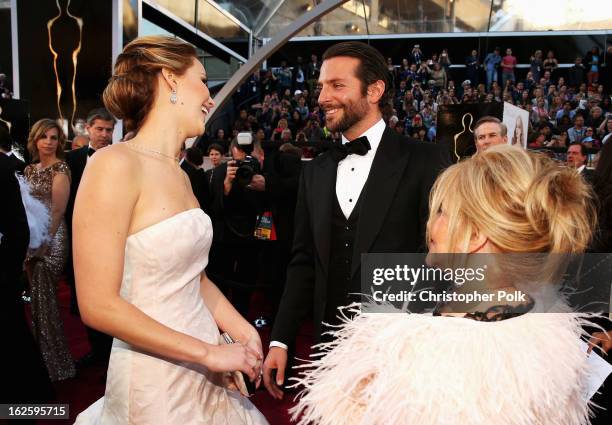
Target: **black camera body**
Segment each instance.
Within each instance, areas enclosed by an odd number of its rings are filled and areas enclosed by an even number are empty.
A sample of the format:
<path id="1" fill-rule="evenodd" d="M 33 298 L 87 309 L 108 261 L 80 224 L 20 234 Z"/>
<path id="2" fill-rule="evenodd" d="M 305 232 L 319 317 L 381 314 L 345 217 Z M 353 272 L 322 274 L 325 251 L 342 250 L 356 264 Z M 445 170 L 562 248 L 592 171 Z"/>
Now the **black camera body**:
<path id="1" fill-rule="evenodd" d="M 236 175 L 235 180 L 240 187 L 245 187 L 250 184 L 252 179 L 255 174 L 260 174 L 261 170 L 259 162 L 257 159 L 249 155 L 248 155 L 242 160 L 234 160 L 234 166 L 239 167 L 236 171 Z"/>

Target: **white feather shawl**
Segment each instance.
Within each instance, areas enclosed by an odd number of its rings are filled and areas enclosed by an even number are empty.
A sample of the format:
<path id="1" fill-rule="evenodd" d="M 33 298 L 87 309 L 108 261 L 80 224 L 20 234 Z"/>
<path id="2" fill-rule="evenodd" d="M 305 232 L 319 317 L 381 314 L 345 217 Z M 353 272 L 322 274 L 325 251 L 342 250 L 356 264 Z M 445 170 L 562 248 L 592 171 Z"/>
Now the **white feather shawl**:
<path id="1" fill-rule="evenodd" d="M 304 386 L 297 405 L 290 411 L 299 424 L 344 425 L 373 424 L 460 425 L 565 425 L 588 424 L 589 405 L 584 396 L 587 370 L 586 354 L 579 345 L 584 319 L 579 314 L 533 313 L 498 322 L 483 322 L 457 317 L 434 317 L 425 315 L 377 313 L 358 315 L 333 331 L 335 342 L 319 345 L 327 354 L 304 365 L 296 384 Z"/>
<path id="2" fill-rule="evenodd" d="M 39 247 L 49 239 L 48 231 L 50 222 L 50 216 L 49 209 L 39 200 L 31 194 L 31 188 L 25 177 L 16 174 L 20 187 L 21 194 L 27 218 L 30 234 L 29 249 L 35 249 Z"/>

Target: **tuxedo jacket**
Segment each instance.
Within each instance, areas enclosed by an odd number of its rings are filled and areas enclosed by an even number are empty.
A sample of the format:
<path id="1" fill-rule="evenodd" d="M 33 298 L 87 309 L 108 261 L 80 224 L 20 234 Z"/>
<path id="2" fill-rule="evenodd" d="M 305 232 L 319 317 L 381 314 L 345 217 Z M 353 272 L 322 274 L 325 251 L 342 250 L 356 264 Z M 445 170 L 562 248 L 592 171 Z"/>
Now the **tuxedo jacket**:
<path id="1" fill-rule="evenodd" d="M 586 182 L 587 182 L 592 185 L 594 184 L 594 171 L 585 167 L 581 172 L 580 174 L 582 175 Z"/>
<path id="2" fill-rule="evenodd" d="M 26 166 L 25 162 L 16 157 L 14 154 L 10 154 L 12 155 L 6 155 L 13 169 L 21 174 L 23 174 L 24 170 Z"/>
<path id="3" fill-rule="evenodd" d="M 69 199 L 66 210 L 65 217 L 69 233 L 72 234 L 72 219 L 75 200 L 78 188 L 87 162 L 88 154 L 88 146 L 85 146 L 78 149 L 70 151 L 66 156 L 66 160 L 71 172 L 71 182 Z"/>
<path id="4" fill-rule="evenodd" d="M 29 243 L 29 230 L 27 218 L 21 196 L 20 187 L 15 175 L 14 163 L 5 155 L 0 153 L 0 197 L 3 205 L 0 209 L 0 234 L 2 234 L 0 241 L 0 286 L 1 302 L 7 302 L 17 300 L 18 288 L 17 283 L 22 272 L 24 261 Z"/>
<path id="5" fill-rule="evenodd" d="M 204 172 L 200 169 L 196 168 L 185 160 L 181 163 L 181 167 L 186 174 L 189 178 L 194 195 L 200 204 L 200 208 L 206 211 L 208 208 L 206 204 L 208 203 L 208 186 Z"/>
<path id="6" fill-rule="evenodd" d="M 398 135 L 393 130 L 386 128 L 373 161 L 368 178 L 360 196 L 359 217 L 353 248 L 350 289 L 360 288 L 360 265 L 362 253 L 422 252 L 425 248 L 425 227 L 428 216 L 429 193 L 438 173 L 451 164 L 447 146 L 430 143 L 421 143 Z M 336 184 L 337 165 L 328 152 L 316 158 L 303 168 L 299 186 L 295 218 L 295 231 L 291 260 L 287 270 L 287 281 L 272 333 L 272 339 L 289 345 L 293 342 L 301 321 L 312 311 L 313 317 L 315 342 L 320 341 L 329 285 L 336 284 L 328 281 L 330 253 L 330 235 Z"/>

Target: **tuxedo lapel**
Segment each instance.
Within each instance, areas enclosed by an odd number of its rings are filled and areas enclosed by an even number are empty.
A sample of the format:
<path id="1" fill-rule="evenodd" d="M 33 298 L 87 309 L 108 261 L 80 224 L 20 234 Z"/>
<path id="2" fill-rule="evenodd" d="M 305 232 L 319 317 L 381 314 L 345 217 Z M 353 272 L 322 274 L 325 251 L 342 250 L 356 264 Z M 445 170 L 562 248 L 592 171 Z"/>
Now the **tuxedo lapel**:
<path id="1" fill-rule="evenodd" d="M 313 170 L 316 174 L 314 179 L 315 183 L 311 187 L 314 192 L 311 195 L 311 201 L 309 207 L 312 210 L 314 243 L 325 272 L 327 274 L 329 264 L 330 254 L 330 241 L 331 223 L 333 212 L 333 203 L 335 195 L 335 191 L 337 172 L 337 163 L 327 154 L 325 159 L 317 164 L 316 168 Z"/>
<path id="2" fill-rule="evenodd" d="M 409 156 L 401 151 L 400 143 L 410 143 L 400 140 L 398 135 L 392 130 L 387 127 L 384 132 L 373 162 L 366 184 L 363 188 L 360 201 L 359 222 L 356 234 L 352 260 L 351 277 L 355 274 L 361 263 L 361 253 L 367 253 L 385 221 L 387 214 L 395 195 Z"/>
<path id="3" fill-rule="evenodd" d="M 88 153 L 88 146 L 83 146 L 78 152 L 77 161 L 76 165 L 77 169 L 77 176 L 78 174 L 77 185 L 80 181 L 83 173 L 87 163 Z"/>

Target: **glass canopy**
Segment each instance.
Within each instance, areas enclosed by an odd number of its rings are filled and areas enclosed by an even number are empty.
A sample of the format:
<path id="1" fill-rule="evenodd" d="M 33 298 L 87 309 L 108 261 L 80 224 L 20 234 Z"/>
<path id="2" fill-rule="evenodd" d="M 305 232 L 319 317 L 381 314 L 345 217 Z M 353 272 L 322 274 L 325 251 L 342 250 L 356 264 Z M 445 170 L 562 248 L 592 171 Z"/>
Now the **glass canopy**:
<path id="1" fill-rule="evenodd" d="M 601 30 L 612 29 L 612 1 L 607 0 L 407 0 L 350 0 L 303 30 L 299 36 L 333 36 L 344 35 L 468 32 L 538 31 L 563 30 Z M 236 39 L 247 37 L 247 30 L 252 32 L 253 36 L 260 39 L 271 37 L 299 16 L 323 0 L 225 0 L 218 2 L 210 0 L 148 0 L 167 9 L 185 21 L 217 39 L 231 38 Z"/>

